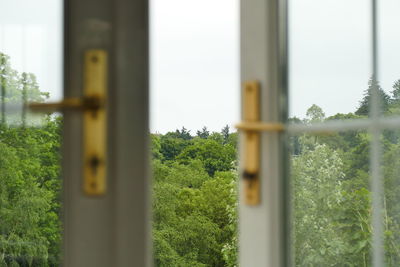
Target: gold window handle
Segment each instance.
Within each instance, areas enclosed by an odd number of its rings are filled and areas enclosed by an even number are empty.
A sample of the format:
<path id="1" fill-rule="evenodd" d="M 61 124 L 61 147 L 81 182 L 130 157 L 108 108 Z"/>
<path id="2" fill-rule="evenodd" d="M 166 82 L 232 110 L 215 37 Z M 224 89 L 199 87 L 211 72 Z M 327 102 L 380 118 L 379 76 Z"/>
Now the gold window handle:
<path id="1" fill-rule="evenodd" d="M 237 129 L 244 132 L 244 144 L 243 173 L 244 195 L 245 203 L 249 205 L 258 205 L 260 202 L 260 181 L 259 177 L 260 165 L 260 132 L 264 131 L 275 132 L 279 132 L 284 131 L 284 125 L 281 123 L 265 123 L 260 121 L 260 86 L 258 81 L 250 81 L 244 83 L 243 102 L 243 119 L 244 121 L 235 125 Z"/>
<path id="2" fill-rule="evenodd" d="M 67 98 L 63 100 L 58 102 L 40 103 L 32 102 L 34 103 L 28 103 L 27 106 L 28 110 L 35 112 L 51 113 L 59 111 L 71 110 L 75 110 L 79 111 L 84 110 L 89 110 L 93 112 L 103 109 L 105 104 L 105 100 L 104 96 L 98 96 L 92 95 L 94 96 L 86 96 L 81 98 L 75 97 Z"/>
<path id="3" fill-rule="evenodd" d="M 107 114 L 106 109 L 107 87 L 107 52 L 104 50 L 95 49 L 91 50 L 87 50 L 84 55 L 84 72 L 83 97 L 77 97 L 67 98 L 59 102 L 49 103 L 27 103 L 27 109 L 36 112 L 53 113 L 51 112 L 70 110 L 83 112 L 83 142 L 84 144 L 82 153 L 83 163 L 83 191 L 89 196 L 100 196 L 106 194 L 106 174 L 107 170 L 106 165 L 107 145 L 106 147 L 107 137 Z"/>

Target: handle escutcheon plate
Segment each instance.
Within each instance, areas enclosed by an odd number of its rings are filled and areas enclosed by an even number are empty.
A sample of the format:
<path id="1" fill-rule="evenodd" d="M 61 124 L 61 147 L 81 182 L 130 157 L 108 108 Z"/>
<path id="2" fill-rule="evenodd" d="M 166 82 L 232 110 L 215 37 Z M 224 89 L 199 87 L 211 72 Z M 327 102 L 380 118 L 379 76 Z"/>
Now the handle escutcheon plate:
<path id="1" fill-rule="evenodd" d="M 84 179 L 83 184 L 83 189 L 86 194 L 90 196 L 100 196 L 106 194 L 107 150 L 107 116 L 105 99 L 107 99 L 107 75 L 108 70 L 107 53 L 103 50 L 87 50 L 84 56 L 84 86 L 83 91 L 86 98 L 86 109 L 83 109 L 83 140 L 84 144 L 83 155 L 83 164 L 84 162 L 83 175 Z"/>

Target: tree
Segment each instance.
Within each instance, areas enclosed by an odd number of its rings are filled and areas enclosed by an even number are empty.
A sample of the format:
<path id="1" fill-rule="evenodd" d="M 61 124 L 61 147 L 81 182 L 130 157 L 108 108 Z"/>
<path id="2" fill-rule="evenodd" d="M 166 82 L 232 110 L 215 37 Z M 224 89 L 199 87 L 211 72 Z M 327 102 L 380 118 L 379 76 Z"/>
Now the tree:
<path id="1" fill-rule="evenodd" d="M 176 133 L 167 133 L 167 134 L 160 137 L 160 148 L 159 152 L 160 152 L 162 156 L 161 157 L 164 161 L 168 161 L 175 160 L 175 159 L 189 143 L 184 139 L 177 137 L 176 138 Z M 157 146 L 153 143 L 153 147 Z"/>
<path id="2" fill-rule="evenodd" d="M 172 164 L 166 164 L 156 161 L 154 170 L 155 180 L 153 191 L 153 237 L 155 266 L 235 266 L 229 263 L 236 262 L 237 249 L 236 236 L 236 205 L 237 201 L 236 186 L 236 175 L 231 172 L 215 173 L 213 179 L 209 176 L 200 162 L 194 161 L 192 166 L 188 165 L 182 165 L 176 162 Z"/>
<path id="3" fill-rule="evenodd" d="M 28 173 L 26 170 L 32 169 L 32 161 L 20 160 L 17 149 L 8 146 L 0 142 L 0 152 L 2 156 L 0 159 L 0 199 L 1 203 L 0 214 L 1 221 L 0 230 L 0 262 L 12 264 L 13 262 L 30 266 L 35 262 L 47 262 L 50 242 L 46 235 L 44 225 L 48 225 L 47 219 L 51 210 L 51 203 L 53 199 L 52 193 L 39 185 L 34 175 Z"/>
<path id="4" fill-rule="evenodd" d="M 400 100 L 400 79 L 398 80 L 396 80 L 392 88 L 394 89 L 391 91 L 392 97 L 392 99 L 397 102 L 398 101 Z"/>
<path id="5" fill-rule="evenodd" d="M 204 126 L 200 132 L 198 129 L 197 134 L 197 135 L 199 138 L 206 139 L 209 137 L 210 133 L 207 129 L 208 128 Z"/>
<path id="6" fill-rule="evenodd" d="M 0 127 L 0 244 L 0 266 L 59 266 L 61 233 L 61 224 L 59 219 L 60 209 L 60 195 L 61 181 L 59 177 L 60 166 L 59 168 L 62 119 L 58 117 L 41 116 L 41 124 L 34 127 L 28 127 L 28 123 L 23 127 L 15 127 L 15 123 L 27 122 L 27 117 L 23 114 L 16 114 L 2 113 Z M 48 97 L 48 93 L 40 91 L 35 75 L 30 73 L 19 73 L 11 67 L 10 58 L 6 55 L 0 52 L 0 85 L 1 105 L 8 104 L 18 104 L 28 101 L 42 102 Z"/>
<path id="7" fill-rule="evenodd" d="M 332 215 L 335 208 L 335 203 L 340 202 L 340 186 L 339 181 L 343 176 L 341 169 L 341 162 L 337 154 L 330 150 L 327 146 L 321 145 L 317 145 L 314 150 L 305 150 L 302 155 L 297 157 L 293 161 L 294 199 L 293 208 L 295 224 L 295 257 L 296 265 L 302 266 L 329 265 L 339 256 L 336 248 L 341 241 L 332 225 Z M 319 238 L 324 235 L 324 239 Z"/>
<path id="8" fill-rule="evenodd" d="M 21 109 L 20 112 L 13 111 L 12 113 L 0 114 L 2 124 L 8 123 L 17 125 L 21 123 L 25 125 L 28 121 L 27 119 L 27 115 L 22 112 L 23 111 L 22 104 L 29 102 L 43 102 L 49 97 L 49 93 L 40 91 L 35 74 L 24 72 L 20 74 L 16 70 L 12 69 L 9 56 L 6 55 L 0 52 L 0 94 L 1 98 L 0 102 L 0 106 L 8 104 L 21 105 Z M 41 121 L 42 117 L 36 116 L 35 121 L 30 115 L 29 122 L 31 124 L 36 121 Z"/>
<path id="9" fill-rule="evenodd" d="M 318 122 L 322 122 L 325 118 L 325 114 L 322 109 L 318 106 L 314 104 L 307 110 L 306 114 L 308 123 L 309 122 L 312 123 Z"/>
<path id="10" fill-rule="evenodd" d="M 400 205 L 398 199 L 400 192 L 400 182 L 398 178 L 400 170 L 400 164 L 399 160 L 400 152 L 400 144 L 389 144 L 386 149 L 382 163 L 383 167 L 384 185 L 384 212 L 383 210 L 385 233 L 384 232 L 385 244 L 385 255 L 387 266 L 396 266 L 400 261 L 400 246 L 399 242 L 400 238 Z"/>
<path id="11" fill-rule="evenodd" d="M 204 165 L 205 170 L 207 171 L 210 176 L 213 176 L 215 172 L 220 171 L 226 171 L 233 170 L 235 166 L 236 154 L 235 148 L 230 145 L 224 145 L 214 140 L 210 139 L 197 139 L 190 145 L 186 147 L 177 157 L 178 162 L 185 164 L 189 163 L 193 159 L 197 159 L 201 161 Z"/>
<path id="12" fill-rule="evenodd" d="M 391 91 L 391 95 L 390 104 L 388 110 L 388 112 L 389 114 L 398 115 L 400 114 L 400 79 L 396 81 L 395 82 L 392 87 L 394 89 Z M 396 139 L 399 137 L 397 136 L 394 138 Z"/>
<path id="13" fill-rule="evenodd" d="M 364 96 L 360 103 L 360 107 L 356 110 L 355 114 L 357 115 L 368 116 L 370 108 L 371 103 L 372 93 L 373 90 L 377 90 L 379 104 L 381 109 L 382 113 L 386 113 L 388 111 L 389 107 L 390 98 L 384 91 L 380 86 L 378 82 L 372 78 L 369 81 L 368 85 L 369 85 L 368 89 L 364 92 Z"/>
<path id="14" fill-rule="evenodd" d="M 222 137 L 223 135 L 224 143 L 227 143 L 229 139 L 230 135 L 230 129 L 228 125 L 226 125 L 221 131 Z"/>
<path id="15" fill-rule="evenodd" d="M 151 142 L 151 154 L 153 159 L 162 160 L 163 160 L 163 155 L 161 152 L 161 139 L 159 135 L 155 134 L 150 134 Z"/>
<path id="16" fill-rule="evenodd" d="M 190 133 L 190 130 L 188 130 L 184 127 L 183 126 L 181 130 L 178 130 L 178 129 L 174 132 L 176 133 L 176 137 L 179 138 L 183 139 L 184 140 L 188 140 L 192 139 L 192 137 Z"/>

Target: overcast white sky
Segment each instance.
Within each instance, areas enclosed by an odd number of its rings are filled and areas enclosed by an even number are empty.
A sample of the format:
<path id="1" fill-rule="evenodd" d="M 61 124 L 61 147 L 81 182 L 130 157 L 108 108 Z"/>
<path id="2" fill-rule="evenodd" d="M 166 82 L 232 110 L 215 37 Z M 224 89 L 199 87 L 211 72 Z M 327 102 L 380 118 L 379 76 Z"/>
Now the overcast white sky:
<path id="1" fill-rule="evenodd" d="M 163 132 L 184 126 L 195 131 L 205 125 L 214 130 L 219 130 L 225 123 L 230 125 L 239 120 L 239 8 L 237 0 L 152 0 L 151 19 L 151 52 L 152 130 Z M 290 75 L 289 108 L 291 116 L 304 117 L 307 109 L 313 104 L 321 106 L 328 116 L 338 113 L 354 112 L 362 97 L 371 73 L 371 16 L 370 1 L 362 0 L 289 0 L 289 27 L 290 53 L 289 71 Z M 396 79 L 400 79 L 400 15 L 400 0 L 381 0 L 379 7 L 380 80 L 383 88 L 388 92 Z"/>
<path id="2" fill-rule="evenodd" d="M 151 0 L 151 11 L 150 15 L 151 35 L 151 130 L 161 132 L 172 131 L 183 126 L 192 130 L 192 133 L 206 125 L 211 130 L 220 131 L 226 124 L 231 125 L 239 119 L 239 17 L 238 0 Z"/>
<path id="3" fill-rule="evenodd" d="M 193 132 L 205 126 L 212 130 L 218 131 L 227 124 L 231 126 L 239 119 L 239 0 L 151 0 L 150 18 L 151 36 L 151 131 L 166 132 L 184 126 Z M 315 103 L 321 106 L 329 116 L 339 112 L 353 112 L 366 89 L 371 67 L 370 42 L 370 1 L 362 0 L 290 0 L 290 114 L 303 117 L 308 107 Z M 0 50 L 11 56 L 13 67 L 20 71 L 28 71 L 36 74 L 42 90 L 51 92 L 52 98 L 61 98 L 62 50 L 62 19 L 61 0 L 0 0 Z M 380 0 L 380 80 L 384 89 L 389 92 L 395 80 L 400 78 L 400 15 L 400 0 Z"/>
<path id="4" fill-rule="evenodd" d="M 52 99 L 60 99 L 62 95 L 62 0 L 0 0 L 0 51 L 10 56 L 12 67 L 20 72 L 30 72 L 35 74 L 37 78 L 42 91 L 50 92 Z"/>
<path id="5" fill-rule="evenodd" d="M 307 108 L 314 104 L 321 106 L 328 116 L 338 112 L 345 113 L 355 111 L 371 76 L 371 1 L 361 0 L 290 0 L 290 63 L 290 113 L 297 116 L 304 117 Z M 379 79 L 384 90 L 389 92 L 395 80 L 400 79 L 400 37 L 399 33 L 400 25 L 400 0 L 380 0 L 378 9 L 379 13 Z"/>

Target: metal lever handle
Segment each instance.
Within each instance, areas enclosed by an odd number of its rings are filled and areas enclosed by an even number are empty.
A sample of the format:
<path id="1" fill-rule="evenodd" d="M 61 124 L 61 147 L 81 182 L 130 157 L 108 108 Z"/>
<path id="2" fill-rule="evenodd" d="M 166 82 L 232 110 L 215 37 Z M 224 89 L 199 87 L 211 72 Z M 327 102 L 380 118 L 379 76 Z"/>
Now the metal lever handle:
<path id="1" fill-rule="evenodd" d="M 281 123 L 272 123 L 254 122 L 242 122 L 235 125 L 235 127 L 239 130 L 247 132 L 259 132 L 263 131 L 270 132 L 281 132 L 285 129 L 283 124 Z"/>
<path id="2" fill-rule="evenodd" d="M 280 132 L 284 130 L 284 125 L 280 123 L 265 123 L 260 121 L 260 84 L 256 81 L 245 82 L 243 96 L 244 101 L 243 104 L 243 117 L 244 121 L 236 125 L 236 128 L 244 132 L 244 143 L 243 172 L 244 196 L 246 204 L 251 205 L 258 205 L 260 202 L 260 181 L 259 177 L 260 167 L 260 131 L 269 131 Z"/>
<path id="3" fill-rule="evenodd" d="M 27 103 L 27 107 L 30 111 L 35 112 L 51 113 L 59 111 L 70 110 L 89 110 L 95 112 L 100 109 L 104 108 L 105 102 L 104 97 L 94 96 L 88 96 L 81 98 L 67 98 L 59 102 L 47 103 Z"/>
<path id="4" fill-rule="evenodd" d="M 106 194 L 107 156 L 107 121 L 106 102 L 108 82 L 107 81 L 108 66 L 107 59 L 107 54 L 106 50 L 95 49 L 91 50 L 87 50 L 84 55 L 83 92 L 83 97 L 77 97 L 67 98 L 59 102 L 49 103 L 29 103 L 25 105 L 25 109 L 35 112 L 53 113 L 52 112 L 69 110 L 82 112 L 83 118 L 82 122 L 83 132 L 83 149 L 82 153 L 83 167 L 82 173 L 83 175 L 83 190 L 87 196 L 101 196 Z"/>

